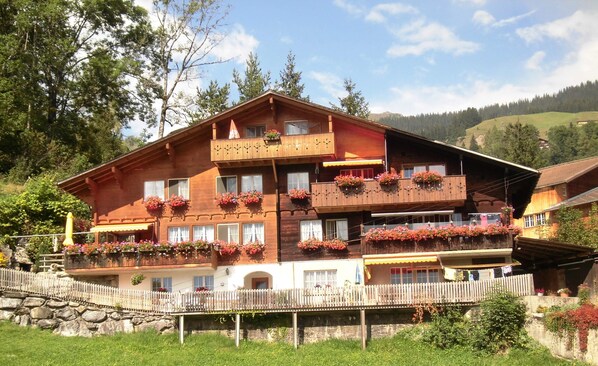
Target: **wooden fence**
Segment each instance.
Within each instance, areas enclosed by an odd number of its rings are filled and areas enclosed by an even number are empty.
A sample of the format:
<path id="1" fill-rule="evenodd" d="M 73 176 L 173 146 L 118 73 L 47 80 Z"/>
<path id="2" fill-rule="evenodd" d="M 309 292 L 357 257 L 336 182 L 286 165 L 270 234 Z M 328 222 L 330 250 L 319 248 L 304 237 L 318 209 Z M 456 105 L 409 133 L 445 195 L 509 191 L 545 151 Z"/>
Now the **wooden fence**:
<path id="1" fill-rule="evenodd" d="M 499 287 L 510 291 L 517 296 L 533 295 L 533 279 L 531 274 L 521 275 L 483 281 L 394 285 L 350 286 L 338 288 L 329 288 L 261 290 L 210 291 L 189 293 L 169 293 L 122 289 L 76 281 L 47 274 L 37 274 L 0 268 L 0 289 L 17 291 L 101 306 L 114 307 L 130 310 L 166 313 L 216 313 L 239 312 L 282 312 L 362 309 L 409 308 L 422 304 L 435 303 L 475 304 L 483 300 L 488 293 Z"/>

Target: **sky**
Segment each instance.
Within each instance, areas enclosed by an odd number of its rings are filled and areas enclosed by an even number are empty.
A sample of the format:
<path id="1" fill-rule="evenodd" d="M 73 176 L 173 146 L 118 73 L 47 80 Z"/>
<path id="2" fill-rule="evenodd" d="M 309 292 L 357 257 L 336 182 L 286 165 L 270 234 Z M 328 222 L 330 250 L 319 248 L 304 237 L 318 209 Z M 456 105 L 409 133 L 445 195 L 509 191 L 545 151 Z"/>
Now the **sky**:
<path id="1" fill-rule="evenodd" d="M 357 0 L 239 0 L 228 2 L 230 9 L 222 29 L 227 35 L 214 52 L 214 56 L 231 60 L 225 63 L 208 66 L 202 70 L 202 78 L 193 85 L 185 85 L 186 90 L 207 86 L 210 80 L 231 84 L 231 99 L 238 100 L 237 86 L 231 82 L 234 68 L 244 75 L 246 56 L 251 52 L 257 54 L 262 70 L 271 72 L 272 83 L 278 80 L 290 50 L 295 55 L 296 69 L 302 72 L 302 81 L 305 85 L 304 95 L 308 95 L 313 102 L 327 107 L 345 95 L 343 80 L 350 78 L 369 104 L 370 111 L 376 113 L 388 111 L 405 115 L 451 111 L 513 101 L 547 93 L 554 93 L 565 87 L 598 78 L 598 0 L 427 0 L 392 2 Z M 133 125 L 131 133 L 137 135 L 141 127 Z M 135 0 L 142 5 L 149 6 L 150 0 Z"/>

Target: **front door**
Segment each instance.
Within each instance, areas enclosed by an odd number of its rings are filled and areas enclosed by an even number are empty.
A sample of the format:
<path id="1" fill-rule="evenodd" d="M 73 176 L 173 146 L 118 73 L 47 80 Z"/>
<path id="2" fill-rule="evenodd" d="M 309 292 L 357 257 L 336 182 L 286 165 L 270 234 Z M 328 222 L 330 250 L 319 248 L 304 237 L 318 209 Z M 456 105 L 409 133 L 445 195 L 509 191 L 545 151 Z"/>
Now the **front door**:
<path id="1" fill-rule="evenodd" d="M 269 281 L 267 277 L 259 277 L 255 278 L 252 278 L 252 289 L 269 289 Z"/>

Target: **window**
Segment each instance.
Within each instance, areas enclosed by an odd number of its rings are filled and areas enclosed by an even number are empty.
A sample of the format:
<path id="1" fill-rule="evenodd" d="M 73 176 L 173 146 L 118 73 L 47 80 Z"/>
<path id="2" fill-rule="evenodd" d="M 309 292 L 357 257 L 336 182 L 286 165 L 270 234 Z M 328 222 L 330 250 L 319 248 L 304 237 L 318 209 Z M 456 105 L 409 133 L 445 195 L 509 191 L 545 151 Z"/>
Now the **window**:
<path id="1" fill-rule="evenodd" d="M 243 244 L 246 244 L 254 242 L 264 243 L 264 223 L 249 223 L 247 224 L 243 224 Z"/>
<path id="2" fill-rule="evenodd" d="M 426 171 L 434 171 L 438 172 L 442 176 L 446 176 L 446 168 L 444 164 L 428 164 L 430 165 L 420 164 L 422 165 L 417 165 L 403 166 L 403 178 L 411 178 L 413 174 Z"/>
<path id="3" fill-rule="evenodd" d="M 223 176 L 219 177 L 216 177 L 216 186 L 217 184 L 216 190 L 217 194 L 228 193 L 237 193 L 237 177 L 235 176 Z"/>
<path id="4" fill-rule="evenodd" d="M 233 243 L 239 243 L 239 224 L 218 224 L 217 229 L 218 239 L 226 242 Z"/>
<path id="5" fill-rule="evenodd" d="M 335 239 L 348 240 L 348 223 L 347 219 L 337 219 L 333 220 L 326 220 L 326 239 L 330 240 Z"/>
<path id="6" fill-rule="evenodd" d="M 285 135 L 300 135 L 309 134 L 309 122 L 305 120 L 301 120 L 303 121 L 291 121 L 285 122 Z"/>
<path id="7" fill-rule="evenodd" d="M 439 271 L 438 269 L 420 268 L 391 268 L 390 274 L 391 284 L 401 284 L 424 283 L 428 283 L 441 282 Z"/>
<path id="8" fill-rule="evenodd" d="M 536 214 L 536 225 L 546 225 L 546 214 L 544 213 L 538 213 L 540 214 Z"/>
<path id="9" fill-rule="evenodd" d="M 186 199 L 189 199 L 189 183 L 188 179 L 172 179 L 168 181 L 168 197 L 171 197 L 173 195 L 181 196 Z"/>
<path id="10" fill-rule="evenodd" d="M 323 240 L 322 229 L 322 224 L 321 220 L 304 220 L 300 222 L 301 241 L 310 239 L 314 239 Z"/>
<path id="11" fill-rule="evenodd" d="M 212 290 L 214 290 L 214 276 L 210 275 L 205 275 L 207 276 L 194 276 L 193 279 L 193 289 L 194 291 L 198 289 L 199 288 L 206 288 L 211 291 Z"/>
<path id="12" fill-rule="evenodd" d="M 391 273 L 390 277 L 391 281 L 391 284 L 409 284 L 413 283 L 413 276 L 412 269 L 410 268 L 391 268 Z"/>
<path id="13" fill-rule="evenodd" d="M 287 187 L 288 190 L 295 189 L 303 189 L 307 191 L 311 190 L 310 189 L 309 182 L 309 172 L 298 172 L 296 173 L 288 173 L 287 178 L 288 178 Z"/>
<path id="14" fill-rule="evenodd" d="M 241 191 L 243 192 L 247 192 L 254 191 L 263 192 L 262 181 L 262 175 L 244 175 L 243 177 L 242 175 L 241 186 Z"/>
<path id="15" fill-rule="evenodd" d="M 362 169 L 346 169 L 340 170 L 340 175 L 349 175 L 357 177 L 360 177 L 364 179 L 374 179 L 374 172 L 373 168 L 364 168 Z"/>
<path id="16" fill-rule="evenodd" d="M 214 240 L 214 229 L 213 225 L 205 225 L 203 226 L 193 226 L 193 240 L 204 240 L 208 242 L 213 242 Z"/>
<path id="17" fill-rule="evenodd" d="M 166 292 L 172 292 L 172 278 L 170 277 L 166 277 L 162 278 L 152 278 L 152 291 L 161 291 L 161 289 L 166 289 Z"/>
<path id="18" fill-rule="evenodd" d="M 526 228 L 535 226 L 534 225 L 534 220 L 533 215 L 528 215 L 524 216 L 524 227 Z"/>
<path id="19" fill-rule="evenodd" d="M 145 181 L 144 184 L 144 199 L 149 197 L 152 196 L 156 196 L 162 199 L 164 199 L 164 181 L 160 180 L 161 181 Z"/>
<path id="20" fill-rule="evenodd" d="M 189 228 L 187 227 L 169 227 L 168 230 L 168 241 L 172 242 L 173 243 L 184 241 L 188 241 L 189 239 Z"/>
<path id="21" fill-rule="evenodd" d="M 304 271 L 304 288 L 323 287 L 337 287 L 337 270 L 317 270 L 315 271 Z"/>
<path id="22" fill-rule="evenodd" d="M 247 126 L 245 130 L 246 132 L 246 137 L 248 138 L 252 138 L 261 137 L 265 134 L 266 128 L 264 125 L 259 125 L 257 126 Z"/>

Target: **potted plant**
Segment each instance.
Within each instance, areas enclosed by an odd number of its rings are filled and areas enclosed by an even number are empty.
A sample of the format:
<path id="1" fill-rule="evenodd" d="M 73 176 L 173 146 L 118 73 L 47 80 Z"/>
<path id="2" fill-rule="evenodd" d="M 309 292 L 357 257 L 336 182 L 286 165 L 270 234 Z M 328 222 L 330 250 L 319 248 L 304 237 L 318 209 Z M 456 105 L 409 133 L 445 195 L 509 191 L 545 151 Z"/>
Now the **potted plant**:
<path id="1" fill-rule="evenodd" d="M 104 254 L 116 254 L 120 251 L 120 247 L 119 243 L 115 242 L 106 242 L 101 244 L 101 252 Z"/>
<path id="2" fill-rule="evenodd" d="M 238 205 L 238 198 L 236 194 L 231 192 L 226 192 L 228 193 L 223 193 L 219 195 L 216 199 L 217 203 L 220 207 L 230 207 Z"/>
<path id="3" fill-rule="evenodd" d="M 305 240 L 299 242 L 297 246 L 298 246 L 298 248 L 304 251 L 317 251 L 324 247 L 324 242 L 318 239 L 312 238 Z"/>
<path id="4" fill-rule="evenodd" d="M 176 243 L 176 250 L 179 252 L 183 253 L 187 253 L 191 252 L 194 248 L 194 243 L 190 241 L 183 241 Z"/>
<path id="5" fill-rule="evenodd" d="M 69 245 L 65 247 L 64 252 L 67 255 L 73 256 L 81 254 L 81 246 L 77 244 L 72 244 L 74 245 Z"/>
<path id="6" fill-rule="evenodd" d="M 571 295 L 571 290 L 567 288 L 562 288 L 557 291 L 557 292 L 560 296 L 561 297 L 569 297 L 570 293 Z"/>
<path id="7" fill-rule="evenodd" d="M 256 255 L 260 253 L 264 250 L 265 246 L 265 244 L 258 241 L 253 241 L 255 242 L 250 242 L 243 245 L 243 249 L 247 255 Z"/>
<path id="8" fill-rule="evenodd" d="M 132 242 L 121 242 L 120 245 L 120 251 L 123 253 L 134 253 L 137 251 L 138 247 L 138 243 Z"/>
<path id="9" fill-rule="evenodd" d="M 268 129 L 264 134 L 264 140 L 267 141 L 275 141 L 280 140 L 281 134 L 278 130 L 274 129 Z"/>
<path id="10" fill-rule="evenodd" d="M 307 200 L 310 196 L 309 192 L 305 189 L 292 189 L 288 191 L 288 195 L 291 200 L 298 200 L 296 201 L 303 200 Z"/>
<path id="11" fill-rule="evenodd" d="M 218 240 L 214 242 L 215 249 L 216 248 L 222 256 L 231 256 L 235 254 L 236 254 L 239 249 L 239 247 L 237 243 L 231 242 L 227 242 L 220 240 Z"/>
<path id="12" fill-rule="evenodd" d="M 154 243 L 151 241 L 146 240 L 139 242 L 137 246 L 137 250 L 141 253 L 148 253 L 146 254 L 152 253 L 154 252 L 156 248 Z"/>
<path id="13" fill-rule="evenodd" d="M 133 274 L 131 277 L 131 284 L 134 286 L 141 284 L 145 277 L 143 274 Z"/>
<path id="14" fill-rule="evenodd" d="M 90 243 L 88 244 L 83 244 L 81 247 L 81 252 L 84 254 L 89 256 L 94 255 L 100 254 L 100 244 Z"/>
<path id="15" fill-rule="evenodd" d="M 175 195 L 173 194 L 167 202 L 170 207 L 174 209 L 178 208 L 182 208 L 187 206 L 189 202 L 189 200 L 185 198 L 181 195 Z"/>
<path id="16" fill-rule="evenodd" d="M 158 211 L 162 209 L 164 204 L 164 202 L 160 197 L 156 196 L 148 196 L 144 201 L 144 205 L 148 211 Z"/>
<path id="17" fill-rule="evenodd" d="M 391 186 L 395 186 L 398 184 L 399 180 L 399 176 L 397 173 L 391 172 L 385 172 L 378 174 L 375 178 L 381 186 L 387 187 Z"/>
<path id="18" fill-rule="evenodd" d="M 334 178 L 334 180 L 336 184 L 339 188 L 348 189 L 357 188 L 361 187 L 364 183 L 364 179 L 361 177 L 350 175 L 339 175 Z"/>
<path id="19" fill-rule="evenodd" d="M 254 190 L 253 191 L 243 192 L 239 195 L 239 199 L 243 204 L 248 205 L 256 205 L 258 204 L 262 201 L 263 197 L 263 193 L 258 191 Z"/>
<path id="20" fill-rule="evenodd" d="M 535 290 L 535 294 L 536 292 L 537 296 L 544 296 L 545 290 L 542 288 L 538 288 L 536 289 Z"/>
<path id="21" fill-rule="evenodd" d="M 201 240 L 195 240 L 192 244 L 196 251 L 201 254 L 209 252 L 210 248 L 210 244 L 208 241 L 199 239 Z"/>
<path id="22" fill-rule="evenodd" d="M 414 183 L 419 184 L 428 184 L 426 185 L 438 184 L 442 182 L 443 178 L 441 174 L 435 171 L 421 171 L 423 172 L 418 172 L 413 174 L 411 178 Z"/>
<path id="23" fill-rule="evenodd" d="M 345 251 L 347 248 L 347 242 L 344 241 L 339 239 L 334 239 L 332 240 L 324 241 L 323 246 L 326 248 L 330 251 Z"/>
<path id="24" fill-rule="evenodd" d="M 155 245 L 155 247 L 158 252 L 165 253 L 169 252 L 175 248 L 177 246 L 167 241 L 161 241 Z"/>

